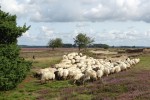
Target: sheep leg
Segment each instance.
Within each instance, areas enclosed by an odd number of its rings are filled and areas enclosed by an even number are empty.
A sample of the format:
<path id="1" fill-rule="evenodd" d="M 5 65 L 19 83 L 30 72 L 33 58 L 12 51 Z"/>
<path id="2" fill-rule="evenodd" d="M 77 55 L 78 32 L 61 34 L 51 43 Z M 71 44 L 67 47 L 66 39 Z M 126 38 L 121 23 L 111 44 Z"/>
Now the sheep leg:
<path id="1" fill-rule="evenodd" d="M 73 83 L 74 83 L 75 85 L 76 81 L 75 79 Z"/>
<path id="2" fill-rule="evenodd" d="M 83 80 L 82 82 L 83 86 L 85 84 L 85 80 Z"/>

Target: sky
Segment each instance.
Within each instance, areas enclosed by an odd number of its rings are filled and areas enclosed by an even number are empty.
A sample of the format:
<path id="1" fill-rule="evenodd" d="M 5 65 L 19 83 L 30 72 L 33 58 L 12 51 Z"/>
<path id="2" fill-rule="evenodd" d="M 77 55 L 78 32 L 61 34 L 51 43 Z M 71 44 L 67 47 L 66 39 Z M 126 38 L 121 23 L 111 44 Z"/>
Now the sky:
<path id="1" fill-rule="evenodd" d="M 74 37 L 80 33 L 84 33 L 88 36 L 94 39 L 96 41 L 93 43 L 100 43 L 107 44 L 111 46 L 122 46 L 120 45 L 129 46 L 150 46 L 150 0 L 0 0 L 1 10 L 2 10 L 11 14 L 17 14 L 17 26 L 23 26 L 26 22 L 26 25 L 31 25 L 31 28 L 20 37 L 18 39 L 18 45 L 39 45 L 43 46 L 47 45 L 50 39 L 59 38 L 63 39 L 63 43 L 74 43 Z"/>

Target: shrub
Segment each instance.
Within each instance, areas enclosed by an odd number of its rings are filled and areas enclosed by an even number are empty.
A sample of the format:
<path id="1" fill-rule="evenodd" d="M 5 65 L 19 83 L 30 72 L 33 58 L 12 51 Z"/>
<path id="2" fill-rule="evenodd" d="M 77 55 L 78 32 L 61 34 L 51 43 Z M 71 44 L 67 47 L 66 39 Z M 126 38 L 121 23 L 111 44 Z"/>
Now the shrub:
<path id="1" fill-rule="evenodd" d="M 16 55 L 20 55 L 18 54 L 19 48 L 15 45 L 8 45 L 6 46 L 2 46 L 0 50 L 0 90 L 8 90 L 13 88 L 17 86 L 17 84 L 21 82 L 25 77 L 27 73 L 30 69 L 31 63 L 26 61 L 22 58 Z"/>
<path id="2" fill-rule="evenodd" d="M 0 11 L 0 90 L 7 90 L 15 88 L 25 77 L 30 69 L 31 63 L 24 60 L 23 58 L 19 57 L 19 50 L 20 50 L 18 46 L 17 45 L 17 38 L 19 37 L 30 28 L 30 26 L 28 27 L 27 28 L 25 24 L 23 27 L 17 26 L 16 19 L 17 18 L 16 15 L 11 15 L 8 13 L 6 13 L 1 10 Z"/>

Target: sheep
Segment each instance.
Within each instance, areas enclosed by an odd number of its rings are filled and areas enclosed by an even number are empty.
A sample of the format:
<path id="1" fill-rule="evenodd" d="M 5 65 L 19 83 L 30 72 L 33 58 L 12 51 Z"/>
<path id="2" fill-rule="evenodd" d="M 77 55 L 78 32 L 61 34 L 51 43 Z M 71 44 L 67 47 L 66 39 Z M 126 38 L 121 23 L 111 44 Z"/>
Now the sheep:
<path id="1" fill-rule="evenodd" d="M 133 65 L 134 62 L 131 60 L 127 62 L 131 65 Z"/>
<path id="2" fill-rule="evenodd" d="M 69 73 L 68 76 L 71 77 L 72 77 L 78 73 L 81 73 L 81 70 L 78 68 L 70 68 L 72 69 L 68 69 Z"/>
<path id="3" fill-rule="evenodd" d="M 122 71 L 127 69 L 127 66 L 123 61 L 120 65 L 121 71 Z"/>
<path id="4" fill-rule="evenodd" d="M 101 69 L 97 66 L 94 66 L 96 67 L 92 69 L 97 72 L 97 71 Z"/>
<path id="5" fill-rule="evenodd" d="M 81 67 L 80 71 L 81 69 L 81 72 L 84 72 L 86 70 L 86 66 L 82 66 L 84 67 Z"/>
<path id="6" fill-rule="evenodd" d="M 104 71 L 104 75 L 108 76 L 110 74 L 110 70 L 108 68 L 104 68 L 103 73 Z"/>
<path id="7" fill-rule="evenodd" d="M 68 76 L 70 78 L 72 78 L 76 75 L 77 71 L 75 70 L 67 70 L 69 71 Z"/>
<path id="8" fill-rule="evenodd" d="M 53 67 L 57 68 L 61 68 L 62 64 L 55 64 L 55 66 Z"/>
<path id="9" fill-rule="evenodd" d="M 41 76 L 44 72 L 51 71 L 52 71 L 52 69 L 54 70 L 54 68 L 45 68 L 44 69 L 40 69 L 36 71 L 36 76 Z M 56 69 L 55 68 L 55 70 L 56 70 Z"/>
<path id="10" fill-rule="evenodd" d="M 56 72 L 55 74 L 56 74 L 58 80 L 62 79 L 63 77 L 63 68 L 59 68 Z"/>
<path id="11" fill-rule="evenodd" d="M 81 56 L 84 54 L 80 53 L 78 54 Z"/>
<path id="12" fill-rule="evenodd" d="M 46 81 L 50 80 L 54 80 L 55 78 L 55 74 L 49 71 L 45 72 L 44 72 L 41 77 L 41 83 L 46 83 Z"/>
<path id="13" fill-rule="evenodd" d="M 73 64 L 77 61 L 75 59 L 71 59 L 71 63 Z"/>
<path id="14" fill-rule="evenodd" d="M 113 74 L 115 72 L 115 68 L 114 67 L 110 69 L 110 73 Z"/>
<path id="15" fill-rule="evenodd" d="M 80 81 L 84 86 L 85 82 L 90 80 L 90 75 L 88 74 L 83 74 L 83 76 L 81 77 L 79 81 Z"/>
<path id="16" fill-rule="evenodd" d="M 131 61 L 130 58 L 127 58 L 126 61 L 129 62 Z"/>
<path id="17" fill-rule="evenodd" d="M 73 56 L 71 55 L 69 56 L 68 57 L 69 60 L 73 59 Z"/>
<path id="18" fill-rule="evenodd" d="M 114 72 L 117 73 L 121 71 L 121 69 L 119 65 L 114 67 Z"/>
<path id="19" fill-rule="evenodd" d="M 80 56 L 75 56 L 74 58 L 75 60 L 80 59 Z"/>
<path id="20" fill-rule="evenodd" d="M 131 66 L 129 62 L 125 61 L 126 66 L 127 64 L 127 69 L 131 68 Z"/>
<path id="21" fill-rule="evenodd" d="M 86 59 L 87 58 L 86 54 L 85 56 L 80 57 L 80 59 Z"/>
<path id="22" fill-rule="evenodd" d="M 68 69 L 63 69 L 63 79 L 65 79 L 66 80 L 69 73 Z"/>
<path id="23" fill-rule="evenodd" d="M 62 60 L 59 64 L 55 64 L 54 68 L 49 68 L 41 69 L 38 71 L 35 72 L 40 75 L 41 75 L 41 82 L 46 82 L 47 80 L 51 80 L 55 79 L 55 78 L 59 80 L 60 79 L 64 79 L 64 80 L 68 79 L 73 78 L 73 82 L 74 84 L 78 81 L 83 83 L 84 85 L 85 83 L 85 82 L 90 80 L 93 81 L 99 79 L 102 81 L 102 76 L 106 75 L 107 76 L 110 74 L 117 73 L 121 71 L 128 69 L 126 68 L 131 68 L 131 65 L 133 65 L 137 64 L 140 60 L 139 58 L 132 59 L 128 58 L 125 60 L 121 60 L 121 59 L 115 62 L 109 61 L 107 60 L 109 59 L 95 59 L 91 57 L 86 57 L 88 56 L 84 55 L 81 53 L 80 53 L 73 52 L 66 55 L 64 55 Z"/>
<path id="24" fill-rule="evenodd" d="M 63 64 L 71 64 L 71 60 L 68 60 L 64 59 L 60 62 Z"/>
<path id="25" fill-rule="evenodd" d="M 67 59 L 69 58 L 65 55 L 63 55 L 63 59 L 69 60 Z"/>
<path id="26" fill-rule="evenodd" d="M 104 74 L 102 70 L 98 70 L 97 73 L 96 71 L 98 79 L 102 79 L 101 78 Z"/>
<path id="27" fill-rule="evenodd" d="M 70 53 L 69 52 L 68 56 L 73 56 L 73 57 L 78 55 L 78 53 L 74 52 Z"/>
<path id="28" fill-rule="evenodd" d="M 49 66 L 49 71 L 53 72 L 53 73 L 58 70 L 55 68 L 50 68 Z"/>
<path id="29" fill-rule="evenodd" d="M 77 81 L 81 79 L 81 76 L 82 78 L 84 74 L 83 73 L 80 73 L 76 74 L 73 78 L 74 82 L 73 82 L 75 85 L 76 81 Z"/>
<path id="30" fill-rule="evenodd" d="M 97 80 L 97 75 L 95 71 L 93 70 L 88 70 L 90 69 L 86 70 L 85 74 L 90 76 L 90 78 L 92 81 Z"/>
<path id="31" fill-rule="evenodd" d="M 133 60 L 135 61 L 136 65 L 140 60 L 141 59 L 137 58 Z"/>

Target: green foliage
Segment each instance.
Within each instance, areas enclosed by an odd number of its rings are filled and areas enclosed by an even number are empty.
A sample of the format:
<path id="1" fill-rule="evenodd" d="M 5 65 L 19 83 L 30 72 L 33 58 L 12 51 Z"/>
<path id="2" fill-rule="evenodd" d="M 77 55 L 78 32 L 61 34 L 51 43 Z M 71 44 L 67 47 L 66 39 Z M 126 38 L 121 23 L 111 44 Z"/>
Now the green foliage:
<path id="1" fill-rule="evenodd" d="M 22 33 L 27 31 L 29 28 L 28 26 L 27 28 L 25 24 L 23 27 L 17 27 L 16 21 L 16 17 L 15 15 L 11 15 L 0 10 L 0 90 L 7 90 L 15 88 L 25 77 L 27 73 L 30 69 L 31 63 L 24 60 L 23 58 L 19 57 L 19 50 L 20 50 L 18 46 L 17 45 L 17 38 L 22 35 Z"/>
<path id="2" fill-rule="evenodd" d="M 79 50 L 82 48 L 85 48 L 94 42 L 94 40 L 87 36 L 86 35 L 86 34 L 79 33 L 75 38 L 74 41 L 75 45 L 78 46 Z"/>
<path id="3" fill-rule="evenodd" d="M 31 63 L 24 61 L 24 59 L 19 57 L 18 55 L 20 54 L 18 54 L 19 48 L 15 45 L 4 45 L 6 46 L 2 45 L 4 46 L 0 46 L 1 50 L 0 48 L 0 90 L 8 90 L 13 88 L 17 86 L 17 84 L 21 82 L 25 77 L 27 73 L 30 69 Z"/>
<path id="4" fill-rule="evenodd" d="M 108 49 L 110 47 L 106 44 L 104 44 L 103 47 L 104 49 Z"/>
<path id="5" fill-rule="evenodd" d="M 23 32 L 26 32 L 30 27 L 30 26 L 28 27 L 27 28 L 25 24 L 23 27 L 21 27 L 17 26 L 16 19 L 16 15 L 11 15 L 8 13 L 6 13 L 0 10 L 0 44 L 8 44 L 17 43 L 17 38 L 21 36 Z"/>
<path id="6" fill-rule="evenodd" d="M 55 39 L 51 39 L 48 44 L 49 47 L 52 47 L 53 51 L 55 49 L 53 48 L 60 47 L 63 45 L 62 40 L 61 38 L 57 38 Z"/>
<path id="7" fill-rule="evenodd" d="M 109 47 L 109 45 L 105 44 L 94 44 L 90 47 L 101 48 L 108 49 Z"/>

